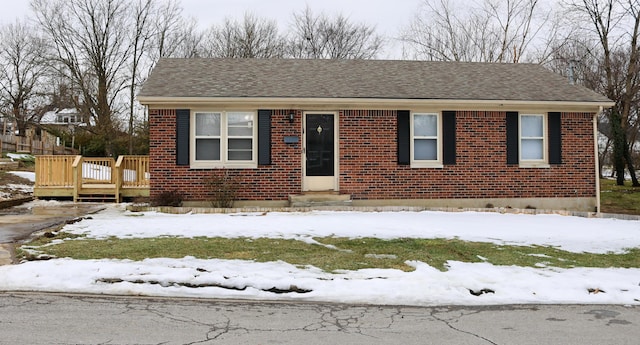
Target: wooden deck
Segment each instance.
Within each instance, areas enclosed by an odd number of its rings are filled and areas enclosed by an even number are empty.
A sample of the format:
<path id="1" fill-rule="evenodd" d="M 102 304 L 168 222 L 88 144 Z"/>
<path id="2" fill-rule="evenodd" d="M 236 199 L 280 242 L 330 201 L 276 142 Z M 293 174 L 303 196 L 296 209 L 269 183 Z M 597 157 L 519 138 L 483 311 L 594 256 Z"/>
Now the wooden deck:
<path id="1" fill-rule="evenodd" d="M 45 156 L 36 156 L 35 166 L 36 170 L 36 179 L 34 187 L 34 196 L 52 198 L 73 198 L 74 202 L 91 201 L 104 201 L 121 202 L 124 198 L 149 197 L 149 156 L 120 156 L 117 161 L 112 158 L 93 158 L 78 156 L 71 156 L 47 155 Z"/>

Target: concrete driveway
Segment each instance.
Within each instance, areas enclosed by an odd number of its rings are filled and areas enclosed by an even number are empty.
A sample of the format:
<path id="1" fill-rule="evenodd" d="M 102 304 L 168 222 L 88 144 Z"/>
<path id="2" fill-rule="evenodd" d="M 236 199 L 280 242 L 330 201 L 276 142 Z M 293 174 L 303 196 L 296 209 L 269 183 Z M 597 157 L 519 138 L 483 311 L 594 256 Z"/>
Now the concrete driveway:
<path id="1" fill-rule="evenodd" d="M 32 233 L 57 226 L 79 217 L 94 213 L 104 209 L 105 205 L 97 204 L 67 203 L 60 203 L 56 202 L 51 204 L 41 203 L 34 205 L 30 203 L 14 207 L 8 209 L 0 210 L 0 243 L 10 243 L 19 241 L 28 238 Z"/>
<path id="2" fill-rule="evenodd" d="M 78 217 L 85 216 L 102 210 L 106 207 L 101 204 L 63 203 L 53 202 L 55 203 L 29 203 L 5 209 L 0 209 L 0 265 L 13 263 L 13 245 L 18 242 L 29 238 L 33 233 L 59 226 Z"/>

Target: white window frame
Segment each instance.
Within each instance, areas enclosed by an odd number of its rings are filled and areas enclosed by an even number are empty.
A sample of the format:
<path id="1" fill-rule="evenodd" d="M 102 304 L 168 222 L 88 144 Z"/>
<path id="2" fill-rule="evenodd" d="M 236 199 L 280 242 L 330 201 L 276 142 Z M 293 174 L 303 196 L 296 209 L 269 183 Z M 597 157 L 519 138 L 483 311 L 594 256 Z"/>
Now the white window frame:
<path id="1" fill-rule="evenodd" d="M 190 116 L 190 167 L 196 169 L 231 168 L 257 168 L 257 111 L 235 110 L 192 110 Z M 220 114 L 220 135 L 211 138 L 220 138 L 220 160 L 196 160 L 196 139 L 209 138 L 206 136 L 196 136 L 196 114 L 203 113 L 215 113 Z M 250 114 L 252 117 L 252 136 L 229 136 L 228 118 L 229 114 L 244 114 Z M 252 156 L 251 160 L 228 160 L 228 147 L 229 139 L 244 138 L 252 140 Z"/>
<path id="2" fill-rule="evenodd" d="M 520 167 L 546 168 L 550 167 L 548 160 L 548 141 L 547 118 L 547 114 L 535 113 L 520 113 L 518 119 L 518 154 Z M 524 137 L 522 134 L 522 116 L 536 116 L 542 118 L 542 137 Z M 523 159 L 522 156 L 523 140 L 527 140 L 525 139 L 542 140 L 542 159 Z"/>
<path id="3" fill-rule="evenodd" d="M 412 112 L 410 118 L 410 166 L 413 168 L 443 168 L 442 157 L 442 116 L 441 112 L 427 111 L 419 111 L 417 112 Z M 414 119 L 416 115 L 425 115 L 436 116 L 437 122 L 437 132 L 435 136 L 415 136 Z M 421 160 L 415 159 L 415 139 L 436 139 L 436 152 L 437 158 L 434 160 Z"/>

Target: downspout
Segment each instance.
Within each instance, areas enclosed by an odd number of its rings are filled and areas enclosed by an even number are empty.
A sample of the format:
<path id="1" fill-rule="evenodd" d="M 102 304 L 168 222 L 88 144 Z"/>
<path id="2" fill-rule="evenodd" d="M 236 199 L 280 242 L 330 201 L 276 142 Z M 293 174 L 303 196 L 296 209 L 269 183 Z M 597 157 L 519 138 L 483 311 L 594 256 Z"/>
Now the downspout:
<path id="1" fill-rule="evenodd" d="M 600 180 L 599 159 L 598 136 L 598 129 L 597 127 L 598 117 L 603 111 L 603 106 L 600 106 L 598 112 L 594 114 L 593 122 L 594 136 L 595 169 L 596 201 L 596 214 L 601 212 L 600 187 Z"/>

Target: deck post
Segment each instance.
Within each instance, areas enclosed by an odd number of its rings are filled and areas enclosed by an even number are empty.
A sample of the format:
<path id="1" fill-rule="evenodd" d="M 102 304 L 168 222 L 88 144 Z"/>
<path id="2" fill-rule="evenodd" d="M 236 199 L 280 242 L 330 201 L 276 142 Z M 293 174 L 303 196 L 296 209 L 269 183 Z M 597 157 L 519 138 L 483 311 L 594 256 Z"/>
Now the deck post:
<path id="1" fill-rule="evenodd" d="M 82 163 L 83 157 L 79 155 L 75 157 L 72 165 L 73 173 L 73 200 L 75 204 L 78 200 L 80 191 L 82 183 L 82 179 L 83 161 Z"/>
<path id="2" fill-rule="evenodd" d="M 124 157 L 123 155 L 120 155 L 117 160 L 117 162 L 116 162 L 112 173 L 115 174 L 115 182 L 114 180 L 115 188 L 115 199 L 116 203 L 120 203 L 120 190 L 122 185 L 123 177 L 123 167 L 122 165 Z"/>

